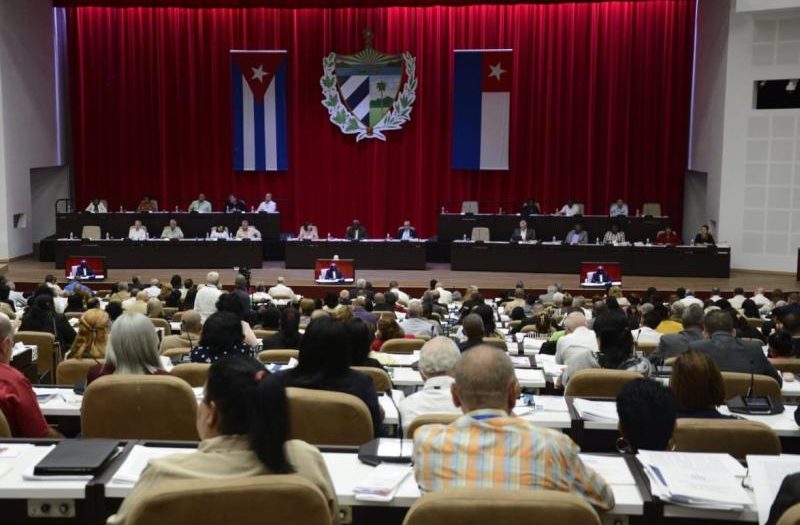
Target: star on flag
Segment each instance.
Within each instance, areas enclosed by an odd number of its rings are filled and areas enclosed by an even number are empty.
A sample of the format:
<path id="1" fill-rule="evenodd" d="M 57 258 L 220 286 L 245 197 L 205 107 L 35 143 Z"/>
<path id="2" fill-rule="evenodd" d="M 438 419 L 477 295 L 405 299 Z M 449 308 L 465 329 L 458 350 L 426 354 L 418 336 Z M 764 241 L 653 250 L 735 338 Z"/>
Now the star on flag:
<path id="1" fill-rule="evenodd" d="M 502 69 L 501 62 L 499 62 L 495 65 L 489 65 L 490 70 L 489 77 L 494 77 L 497 81 L 501 81 L 501 75 L 507 72 L 506 70 Z"/>
<path id="2" fill-rule="evenodd" d="M 257 67 L 251 67 L 251 69 L 253 74 L 250 80 L 257 80 L 263 83 L 263 77 L 268 76 L 269 73 L 265 72 L 261 64 Z"/>

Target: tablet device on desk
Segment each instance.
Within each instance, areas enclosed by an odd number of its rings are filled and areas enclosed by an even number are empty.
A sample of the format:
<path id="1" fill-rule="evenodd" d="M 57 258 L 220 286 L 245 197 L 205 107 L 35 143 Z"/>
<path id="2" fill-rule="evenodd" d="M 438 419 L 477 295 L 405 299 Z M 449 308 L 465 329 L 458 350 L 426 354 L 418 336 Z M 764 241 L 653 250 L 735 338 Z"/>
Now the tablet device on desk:
<path id="1" fill-rule="evenodd" d="M 99 471 L 115 454 L 119 445 L 118 440 L 106 439 L 70 439 L 62 441 L 34 467 L 34 475 L 40 476 L 53 475 L 92 475 Z"/>

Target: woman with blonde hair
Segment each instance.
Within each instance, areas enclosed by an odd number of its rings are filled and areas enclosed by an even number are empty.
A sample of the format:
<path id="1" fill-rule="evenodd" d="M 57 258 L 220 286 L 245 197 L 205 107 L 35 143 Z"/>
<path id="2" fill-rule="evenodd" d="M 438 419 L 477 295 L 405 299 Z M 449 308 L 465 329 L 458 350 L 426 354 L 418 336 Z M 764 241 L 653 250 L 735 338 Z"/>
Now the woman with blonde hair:
<path id="1" fill-rule="evenodd" d="M 73 358 L 80 359 L 84 358 L 101 359 L 105 358 L 111 324 L 109 316 L 105 311 L 95 308 L 89 310 L 81 316 L 78 325 L 78 332 L 66 358 Z"/>

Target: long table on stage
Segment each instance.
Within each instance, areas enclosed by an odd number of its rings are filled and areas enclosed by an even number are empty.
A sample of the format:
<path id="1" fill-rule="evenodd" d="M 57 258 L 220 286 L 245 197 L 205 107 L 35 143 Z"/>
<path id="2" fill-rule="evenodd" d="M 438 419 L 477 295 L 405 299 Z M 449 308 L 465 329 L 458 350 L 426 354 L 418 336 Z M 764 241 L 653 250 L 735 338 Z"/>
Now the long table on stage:
<path id="1" fill-rule="evenodd" d="M 546 215 L 536 215 L 526 219 L 530 228 L 535 229 L 538 239 L 549 240 L 554 236 L 559 240 L 563 240 L 576 222 L 580 222 L 588 233 L 590 239 L 601 238 L 610 228 L 612 222 L 618 223 L 629 241 L 654 241 L 658 232 L 671 224 L 670 217 L 616 217 L 589 215 L 578 217 L 573 217 Z M 515 214 L 463 214 L 443 213 L 438 216 L 438 240 L 447 242 L 462 239 L 465 235 L 469 238 L 474 227 L 486 227 L 490 229 L 490 238 L 494 241 L 506 241 L 510 239 L 514 229 L 518 227 L 522 216 Z"/>
<path id="2" fill-rule="evenodd" d="M 544 243 L 530 244 L 516 244 L 505 242 L 495 242 L 477 243 L 469 241 L 456 241 L 451 244 L 451 270 L 544 273 L 576 273 L 576 279 L 582 262 L 620 262 L 623 279 L 625 275 L 703 277 L 729 278 L 730 274 L 730 247 L 656 246 L 565 245 Z"/>
<path id="3" fill-rule="evenodd" d="M 286 242 L 285 251 L 285 268 L 314 268 L 317 259 L 328 259 L 336 255 L 345 259 L 354 259 L 356 269 L 383 269 L 426 270 L 426 243 L 422 241 L 372 240 L 353 241 L 337 240 L 301 241 L 291 240 Z"/>
<path id="4" fill-rule="evenodd" d="M 136 241 L 114 239 L 93 241 L 76 239 L 58 239 L 56 243 L 56 268 L 64 268 L 67 257 L 98 256 L 106 257 L 106 266 L 111 269 L 118 268 L 226 268 L 239 267 L 262 268 L 262 242 L 243 240 L 162 240 Z"/>
<path id="5" fill-rule="evenodd" d="M 280 238 L 280 214 L 254 213 L 224 213 L 220 212 L 204 213 L 164 212 L 145 213 L 129 212 L 94 214 L 88 213 L 57 213 L 56 218 L 56 235 L 60 238 L 68 238 L 71 232 L 75 237 L 80 237 L 83 226 L 90 225 L 100 226 L 103 238 L 108 233 L 111 237 L 118 238 L 126 237 L 135 220 L 141 220 L 151 236 L 159 236 L 171 218 L 175 219 L 187 238 L 204 238 L 216 225 L 225 225 L 233 235 L 241 224 L 242 220 L 248 220 L 249 224 L 259 230 L 265 240 Z"/>

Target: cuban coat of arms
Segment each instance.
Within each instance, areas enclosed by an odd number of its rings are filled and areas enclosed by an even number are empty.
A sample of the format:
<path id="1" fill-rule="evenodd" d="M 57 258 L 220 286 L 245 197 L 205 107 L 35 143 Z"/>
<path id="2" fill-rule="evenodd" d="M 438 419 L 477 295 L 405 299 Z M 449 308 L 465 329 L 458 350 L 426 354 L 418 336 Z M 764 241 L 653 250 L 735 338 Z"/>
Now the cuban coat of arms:
<path id="1" fill-rule="evenodd" d="M 323 59 L 324 73 L 320 80 L 323 96 L 322 104 L 327 108 L 330 121 L 346 134 L 356 134 L 356 142 L 366 138 L 375 138 L 385 141 L 384 131 L 399 130 L 410 118 L 416 95 L 417 79 L 415 73 L 416 59 L 409 53 L 389 55 L 376 51 L 371 45 L 372 33 L 367 29 L 364 33 L 366 43 L 363 50 L 353 55 L 343 55 L 332 52 Z"/>

